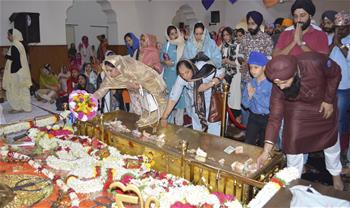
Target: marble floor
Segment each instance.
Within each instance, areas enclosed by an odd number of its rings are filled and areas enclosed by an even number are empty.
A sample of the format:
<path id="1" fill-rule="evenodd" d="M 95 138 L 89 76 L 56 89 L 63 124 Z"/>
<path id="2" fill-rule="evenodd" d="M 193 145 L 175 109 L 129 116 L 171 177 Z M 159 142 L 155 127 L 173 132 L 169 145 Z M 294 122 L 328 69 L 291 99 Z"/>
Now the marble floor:
<path id="1" fill-rule="evenodd" d="M 8 112 L 12 109 L 11 108 L 8 102 L 6 100 L 5 102 L 0 104 L 2 108 L 2 113 L 7 124 L 8 123 L 14 123 L 19 121 L 31 119 L 35 117 L 42 116 L 50 114 L 48 111 L 57 113 L 60 111 L 56 111 L 56 107 L 55 104 L 45 103 L 38 101 L 37 101 L 33 96 L 31 100 L 32 106 L 32 112 L 29 113 L 25 112 L 18 113 L 12 114 Z M 47 111 L 44 110 L 49 110 Z"/>

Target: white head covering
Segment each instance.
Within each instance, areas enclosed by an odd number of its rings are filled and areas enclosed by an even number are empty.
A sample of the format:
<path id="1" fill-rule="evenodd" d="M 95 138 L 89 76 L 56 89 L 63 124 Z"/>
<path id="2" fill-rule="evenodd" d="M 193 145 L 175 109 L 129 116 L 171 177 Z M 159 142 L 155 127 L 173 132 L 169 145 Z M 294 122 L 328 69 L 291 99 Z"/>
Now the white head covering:
<path id="1" fill-rule="evenodd" d="M 13 34 L 12 32 L 13 40 L 16 41 L 23 41 L 23 37 L 21 32 L 18 30 L 14 28 L 13 29 Z"/>

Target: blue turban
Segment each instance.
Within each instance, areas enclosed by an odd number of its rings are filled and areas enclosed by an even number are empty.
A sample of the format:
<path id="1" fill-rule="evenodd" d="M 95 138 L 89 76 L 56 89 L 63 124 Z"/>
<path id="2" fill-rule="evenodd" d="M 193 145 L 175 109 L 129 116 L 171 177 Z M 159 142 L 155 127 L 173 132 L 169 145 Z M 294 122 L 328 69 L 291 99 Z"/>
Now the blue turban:
<path id="1" fill-rule="evenodd" d="M 248 64 L 252 64 L 257 65 L 262 67 L 266 65 L 268 62 L 269 61 L 266 56 L 262 53 L 256 51 L 252 51 L 249 56 L 248 63 Z"/>
<path id="2" fill-rule="evenodd" d="M 260 12 L 256 11 L 251 11 L 247 13 L 246 17 L 247 23 L 250 17 L 251 17 L 258 26 L 259 28 L 263 21 L 263 16 Z"/>

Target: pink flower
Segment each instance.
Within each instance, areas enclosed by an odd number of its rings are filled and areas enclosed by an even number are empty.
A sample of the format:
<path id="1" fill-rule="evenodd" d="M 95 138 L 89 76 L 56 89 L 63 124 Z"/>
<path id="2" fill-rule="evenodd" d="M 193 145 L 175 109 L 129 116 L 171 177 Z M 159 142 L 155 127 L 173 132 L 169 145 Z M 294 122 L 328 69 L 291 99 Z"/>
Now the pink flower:
<path id="1" fill-rule="evenodd" d="M 188 203 L 184 204 L 181 202 L 176 202 L 175 204 L 171 205 L 171 207 L 169 208 L 196 208 L 196 207 L 189 204 Z"/>
<path id="2" fill-rule="evenodd" d="M 123 175 L 120 181 L 122 183 L 125 185 L 128 185 L 126 184 L 130 183 L 131 180 L 135 178 L 131 175 L 127 174 L 126 174 L 124 175 Z"/>
<path id="3" fill-rule="evenodd" d="M 233 201 L 234 199 L 233 195 L 231 195 L 227 194 L 227 195 L 223 193 L 218 192 L 214 192 L 211 194 L 214 194 L 219 200 L 221 204 L 223 204 L 228 201 Z"/>
<path id="4" fill-rule="evenodd" d="M 213 206 L 207 203 L 206 203 L 202 205 L 201 208 L 212 208 Z"/>

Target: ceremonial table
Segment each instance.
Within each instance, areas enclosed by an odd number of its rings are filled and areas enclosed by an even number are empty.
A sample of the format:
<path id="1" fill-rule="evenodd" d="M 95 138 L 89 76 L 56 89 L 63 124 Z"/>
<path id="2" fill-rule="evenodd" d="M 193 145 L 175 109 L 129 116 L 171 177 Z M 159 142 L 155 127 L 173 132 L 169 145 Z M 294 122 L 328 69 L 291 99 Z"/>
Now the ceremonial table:
<path id="1" fill-rule="evenodd" d="M 161 144 L 150 141 L 146 141 L 136 137 L 130 132 L 121 132 L 107 126 L 106 123 L 118 119 L 131 130 L 137 129 L 136 123 L 138 116 L 134 114 L 121 111 L 116 111 L 111 113 L 107 113 L 89 122 L 78 122 L 78 134 L 96 137 L 109 145 L 115 146 L 123 153 L 133 155 L 146 155 L 152 160 L 153 168 L 159 171 L 165 171 L 174 175 L 183 177 L 195 184 L 200 184 L 205 185 L 212 191 L 217 191 L 236 196 L 243 203 L 247 203 L 279 169 L 283 166 L 284 162 L 282 153 L 275 152 L 273 158 L 266 163 L 262 168 L 254 172 L 240 171 L 232 168 L 232 163 L 237 162 L 246 165 L 256 161 L 262 150 L 262 148 L 225 138 L 216 136 L 186 128 L 174 125 L 169 125 L 165 128 L 158 127 L 156 130 L 151 128 L 139 129 L 140 132 L 146 131 L 151 134 L 164 135 L 165 142 Z M 227 146 L 239 147 L 243 147 L 243 152 L 238 154 L 234 153 L 228 154 L 223 151 Z M 198 159 L 195 152 L 198 147 L 207 153 L 206 160 Z"/>

